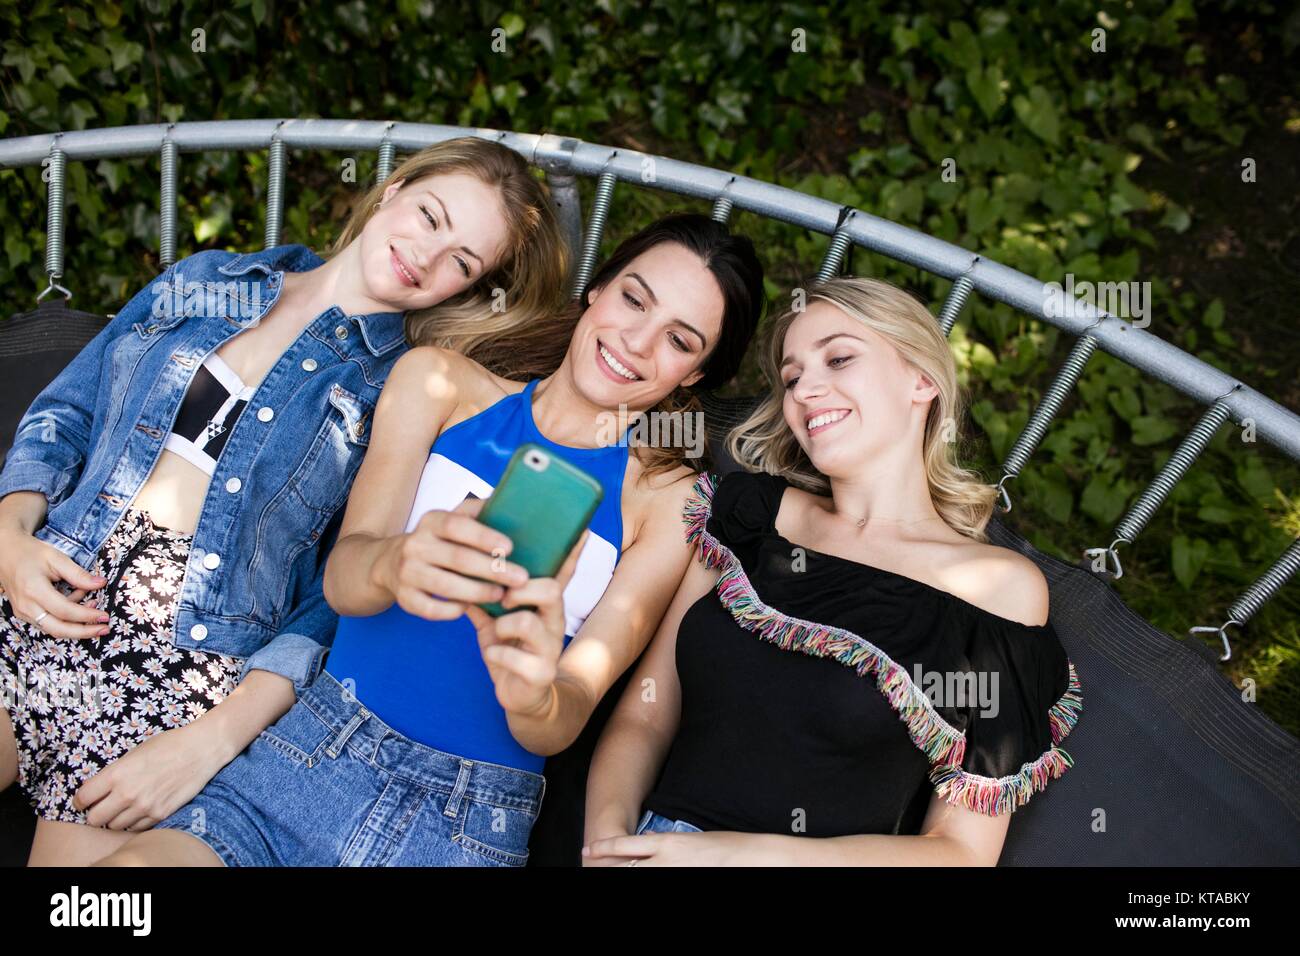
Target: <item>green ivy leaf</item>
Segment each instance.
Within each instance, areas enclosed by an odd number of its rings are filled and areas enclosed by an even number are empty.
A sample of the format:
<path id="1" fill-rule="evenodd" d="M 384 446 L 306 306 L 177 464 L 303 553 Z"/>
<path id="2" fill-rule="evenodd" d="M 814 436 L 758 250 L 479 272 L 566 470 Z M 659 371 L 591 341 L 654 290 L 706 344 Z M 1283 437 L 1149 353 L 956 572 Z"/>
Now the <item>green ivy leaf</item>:
<path id="1" fill-rule="evenodd" d="M 1166 210 L 1158 226 L 1171 229 L 1175 233 L 1181 234 L 1189 228 L 1191 219 L 1186 209 L 1172 202 L 1167 205 Z"/>
<path id="2" fill-rule="evenodd" d="M 967 229 L 974 237 L 983 234 L 999 221 L 1003 203 L 991 195 L 987 189 L 981 186 L 970 190 L 966 198 L 966 215 Z"/>
<path id="3" fill-rule="evenodd" d="M 1171 564 L 1176 579 L 1185 590 L 1190 590 L 1196 578 L 1202 569 L 1210 552 L 1210 545 L 1206 540 L 1199 538 L 1192 539 L 1184 534 L 1176 534 L 1172 542 L 1171 551 Z"/>
<path id="4" fill-rule="evenodd" d="M 971 70 L 976 69 L 981 65 L 982 59 L 979 43 L 970 27 L 962 21 L 952 21 L 949 26 L 951 41 L 949 45 L 953 61 L 957 67 L 963 70 Z"/>
<path id="5" fill-rule="evenodd" d="M 1052 96 L 1044 87 L 1036 85 L 1030 89 L 1028 96 L 1018 95 L 1012 99 L 1013 109 L 1020 120 L 1033 134 L 1052 145 L 1059 145 L 1060 119 Z"/>
<path id="6" fill-rule="evenodd" d="M 1112 476 L 1099 474 L 1094 476 L 1085 487 L 1080 499 L 1080 509 L 1101 524 L 1108 526 L 1113 525 L 1122 512 L 1127 502 L 1129 493 L 1128 483 L 1120 481 Z"/>
<path id="7" fill-rule="evenodd" d="M 977 104 L 986 118 L 991 120 L 999 110 L 1002 100 L 1001 84 L 1002 76 L 1000 69 L 995 64 L 982 69 L 974 68 L 966 72 L 966 84 Z"/>
<path id="8" fill-rule="evenodd" d="M 1134 444 L 1142 446 L 1156 445 L 1169 439 L 1178 433 L 1178 427 L 1170 419 L 1160 416 L 1147 415 L 1135 417 L 1130 423 L 1132 431 L 1132 440 Z"/>
<path id="9" fill-rule="evenodd" d="M 1207 505 L 1198 509 L 1197 516 L 1202 520 L 1216 524 L 1230 524 L 1239 520 L 1240 516 L 1237 511 L 1231 508 L 1219 505 Z"/>
<path id="10" fill-rule="evenodd" d="M 1207 327 L 1213 329 L 1219 329 L 1223 324 L 1225 313 L 1225 309 L 1222 300 L 1215 298 L 1206 309 L 1201 322 Z"/>

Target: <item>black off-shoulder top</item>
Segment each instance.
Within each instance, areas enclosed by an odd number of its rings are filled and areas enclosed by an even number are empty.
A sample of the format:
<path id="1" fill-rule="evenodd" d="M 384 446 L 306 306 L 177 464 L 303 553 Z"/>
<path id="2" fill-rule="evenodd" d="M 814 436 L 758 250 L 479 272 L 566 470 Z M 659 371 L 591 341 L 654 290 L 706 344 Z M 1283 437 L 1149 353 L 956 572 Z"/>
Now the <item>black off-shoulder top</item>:
<path id="1" fill-rule="evenodd" d="M 1080 683 L 1050 621 L 1042 626 L 1014 622 L 904 575 L 794 545 L 776 531 L 775 522 L 787 481 L 774 475 L 735 472 L 715 487 L 711 475 L 701 475 L 683 516 L 698 559 L 721 572 L 717 588 L 688 609 L 680 625 L 675 655 L 681 688 L 681 722 L 659 780 L 642 807 L 707 830 L 830 835 L 918 833 L 932 796 L 993 816 L 1015 810 L 1073 764 L 1059 746 L 1083 708 Z"/>

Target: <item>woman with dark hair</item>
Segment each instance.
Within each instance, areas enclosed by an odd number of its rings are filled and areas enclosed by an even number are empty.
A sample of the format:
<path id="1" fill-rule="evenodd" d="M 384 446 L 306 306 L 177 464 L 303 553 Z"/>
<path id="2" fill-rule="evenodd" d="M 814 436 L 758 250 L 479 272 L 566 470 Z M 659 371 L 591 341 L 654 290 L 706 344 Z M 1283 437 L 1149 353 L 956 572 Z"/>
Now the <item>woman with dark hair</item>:
<path id="1" fill-rule="evenodd" d="M 433 347 L 413 349 L 396 364 L 379 400 L 370 447 L 349 499 L 340 537 L 325 569 L 324 596 L 343 617 L 325 669 L 295 707 L 221 772 L 194 801 L 104 861 L 105 865 L 523 865 L 545 789 L 543 759 L 574 741 L 596 704 L 647 643 L 689 561 L 677 524 L 699 465 L 682 447 L 629 447 L 627 437 L 639 416 L 689 413 L 698 408 L 690 388 L 721 383 L 734 374 L 763 309 L 762 270 L 749 241 L 702 215 L 667 216 L 626 241 L 591 280 L 575 308 L 562 359 L 525 383 L 502 377 L 461 354 Z M 606 492 L 587 531 L 556 578 L 533 578 L 507 560 L 511 539 L 474 520 L 516 448 L 530 441 L 598 478 Z M 499 600 L 510 613 L 492 619 L 475 604 Z"/>

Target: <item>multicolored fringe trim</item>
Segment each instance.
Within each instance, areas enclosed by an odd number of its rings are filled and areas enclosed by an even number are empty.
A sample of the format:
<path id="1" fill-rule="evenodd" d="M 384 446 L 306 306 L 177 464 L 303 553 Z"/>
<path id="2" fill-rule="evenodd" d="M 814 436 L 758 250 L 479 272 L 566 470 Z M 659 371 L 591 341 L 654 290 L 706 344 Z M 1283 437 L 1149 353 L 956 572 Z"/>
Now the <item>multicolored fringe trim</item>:
<path id="1" fill-rule="evenodd" d="M 1069 753 L 1054 746 L 1035 761 L 1024 764 L 1018 773 L 999 778 L 991 778 L 968 773 L 955 765 L 935 765 L 930 772 L 930 779 L 939 796 L 951 804 L 958 804 L 968 809 L 988 815 L 1000 815 L 1027 803 L 1034 793 L 1043 790 L 1049 780 L 1058 778 L 1074 763 Z"/>
<path id="2" fill-rule="evenodd" d="M 1069 754 L 1055 746 L 1071 731 L 1082 709 L 1081 684 L 1071 661 L 1067 691 L 1048 711 L 1053 747 L 1036 760 L 1025 764 L 1018 773 L 997 779 L 967 773 L 959 767 L 965 755 L 966 737 L 938 715 L 927 695 L 917 687 L 906 671 L 878 648 L 855 633 L 788 616 L 762 602 L 735 554 L 706 530 L 716 483 L 706 471 L 697 478 L 694 491 L 683 511 L 687 539 L 706 567 L 723 569 L 716 587 L 722 604 L 741 626 L 779 647 L 819 657 L 829 657 L 853 669 L 861 676 L 872 673 L 877 687 L 906 726 L 911 739 L 931 760 L 930 779 L 941 798 L 987 815 L 998 815 L 1019 806 L 1074 764 Z"/>
<path id="3" fill-rule="evenodd" d="M 1049 718 L 1053 743 L 1058 743 L 1066 737 L 1075 724 L 1082 709 L 1082 702 L 1081 686 L 1073 663 L 1068 661 L 1069 673 L 1068 689 L 1049 711 Z"/>
<path id="4" fill-rule="evenodd" d="M 964 755 L 965 735 L 946 722 L 935 710 L 928 696 L 917 687 L 905 669 L 872 644 L 853 632 L 791 617 L 761 602 L 736 555 L 706 530 L 714 488 L 710 475 L 704 473 L 696 480 L 695 493 L 683 511 L 688 543 L 694 544 L 705 567 L 724 569 L 716 587 L 722 603 L 740 625 L 781 648 L 820 657 L 829 657 L 853 669 L 861 676 L 871 673 L 880 692 L 907 726 L 910 737 L 932 762 L 960 763 Z"/>

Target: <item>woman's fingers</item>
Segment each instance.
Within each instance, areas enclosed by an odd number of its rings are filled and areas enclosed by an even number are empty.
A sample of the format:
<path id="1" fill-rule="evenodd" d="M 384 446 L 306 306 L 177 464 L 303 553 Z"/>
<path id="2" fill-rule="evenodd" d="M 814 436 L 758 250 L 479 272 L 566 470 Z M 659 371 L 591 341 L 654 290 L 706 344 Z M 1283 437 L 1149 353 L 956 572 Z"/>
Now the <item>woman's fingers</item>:
<path id="1" fill-rule="evenodd" d="M 508 537 L 478 522 L 464 513 L 437 511 L 425 515 L 405 543 L 398 578 L 415 583 L 431 567 L 441 569 L 465 582 L 475 579 L 494 582 L 504 587 L 520 584 L 527 580 L 527 571 L 520 566 L 504 559 L 513 546 Z M 463 587 L 440 596 L 467 601 L 496 600 L 496 597 L 476 597 L 482 590 Z M 479 506 L 481 502 L 463 502 L 461 507 Z"/>
<path id="2" fill-rule="evenodd" d="M 593 858 L 616 856 L 632 858 L 644 858 L 654 855 L 660 834 L 642 834 L 638 835 L 617 836 L 594 840 L 588 846 L 589 851 L 587 855 Z"/>
<path id="3" fill-rule="evenodd" d="M 443 600 L 418 589 L 400 586 L 396 595 L 396 602 L 404 610 L 413 615 L 430 620 L 450 620 L 461 616 L 465 611 L 466 605 L 460 602 Z"/>
<path id="4" fill-rule="evenodd" d="M 481 501 L 464 501 L 453 511 L 432 510 L 422 518 L 416 528 L 416 533 L 431 534 L 435 537 L 469 546 L 489 555 L 499 551 L 503 556 L 509 554 L 514 544 L 508 536 L 477 521 L 470 513 L 477 514 L 482 505 Z"/>
<path id="5" fill-rule="evenodd" d="M 530 685 L 541 687 L 548 685 L 555 679 L 555 668 L 553 664 L 542 657 L 525 649 L 497 643 L 484 650 L 483 655 L 493 664 L 523 680 Z"/>
<path id="6" fill-rule="evenodd" d="M 411 587 L 448 601 L 467 603 L 483 603 L 500 600 L 508 591 L 499 585 L 469 577 L 433 565 L 410 569 L 409 573 L 402 581 Z"/>
<path id="7" fill-rule="evenodd" d="M 66 596 L 48 581 L 38 579 L 32 583 L 30 591 L 32 600 L 44 610 L 49 611 L 49 616 L 42 621 L 42 625 L 52 617 L 68 623 L 95 624 L 107 624 L 108 613 L 93 606 L 79 603 Z"/>
<path id="8" fill-rule="evenodd" d="M 549 643 L 539 644 L 535 653 L 544 653 L 558 639 L 561 650 L 565 627 L 563 591 L 559 581 L 554 578 L 533 578 L 520 587 L 508 589 L 500 604 L 509 611 L 515 608 L 535 608 L 530 612 L 518 612 L 503 616 L 501 623 L 509 622 L 513 617 L 519 620 L 516 624 L 508 624 L 505 631 L 509 631 L 514 627 L 531 627 L 536 624 L 539 638 L 549 638 Z M 498 626 L 498 633 L 504 633 L 502 629 Z"/>
<path id="9" fill-rule="evenodd" d="M 11 601 L 13 615 L 50 637 L 73 639 L 85 639 L 105 636 L 108 632 L 107 615 L 95 608 L 70 602 L 48 582 L 38 579 L 31 590 L 36 594 L 29 598 L 27 589 L 19 595 L 14 595 Z"/>
<path id="10" fill-rule="evenodd" d="M 523 567 L 507 561 L 493 554 L 488 554 L 470 547 L 445 541 L 439 541 L 432 544 L 429 553 L 431 563 L 445 569 L 452 570 L 461 576 L 493 582 L 503 587 L 517 586 L 529 580 L 527 572 Z"/>
<path id="11" fill-rule="evenodd" d="M 49 545 L 50 554 L 48 564 L 50 570 L 54 576 L 67 582 L 77 588 L 83 589 L 83 592 L 103 586 L 106 582 L 106 578 L 93 574 L 82 567 L 66 555 Z"/>
<path id="12" fill-rule="evenodd" d="M 106 636 L 110 629 L 108 624 L 77 624 L 65 621 L 50 614 L 43 616 L 38 612 L 30 618 L 23 617 L 38 630 L 48 636 L 57 638 L 79 640 L 96 638 Z"/>
<path id="13" fill-rule="evenodd" d="M 535 610 L 519 610 L 497 618 L 496 634 L 498 642 L 519 647 L 531 653 L 545 656 L 548 650 L 555 641 L 542 618 Z"/>

